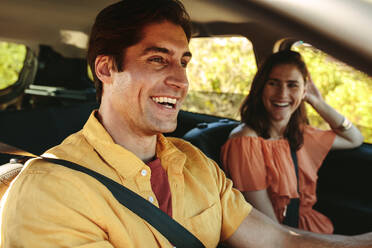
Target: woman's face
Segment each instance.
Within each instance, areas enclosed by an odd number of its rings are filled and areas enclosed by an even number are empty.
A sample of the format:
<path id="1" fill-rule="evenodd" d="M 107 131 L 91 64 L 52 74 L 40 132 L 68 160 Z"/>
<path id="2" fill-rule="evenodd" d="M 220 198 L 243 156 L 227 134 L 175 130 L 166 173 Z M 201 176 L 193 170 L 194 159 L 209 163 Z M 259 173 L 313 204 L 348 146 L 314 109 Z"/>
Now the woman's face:
<path id="1" fill-rule="evenodd" d="M 305 82 L 303 76 L 299 70 L 295 65 L 289 64 L 280 64 L 273 67 L 265 84 L 262 97 L 262 101 L 271 121 L 274 123 L 280 122 L 281 123 L 287 125 L 291 116 L 298 107 L 304 98 L 305 94 Z"/>

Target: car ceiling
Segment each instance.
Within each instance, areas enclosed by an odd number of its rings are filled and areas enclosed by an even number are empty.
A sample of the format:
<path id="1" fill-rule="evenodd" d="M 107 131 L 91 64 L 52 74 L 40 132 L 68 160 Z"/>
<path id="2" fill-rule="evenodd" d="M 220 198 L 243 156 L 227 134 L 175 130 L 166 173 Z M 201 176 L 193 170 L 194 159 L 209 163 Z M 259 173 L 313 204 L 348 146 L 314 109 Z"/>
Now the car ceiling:
<path id="1" fill-rule="evenodd" d="M 272 52 L 274 44 L 280 39 L 301 40 L 308 42 L 339 59 L 367 73 L 372 76 L 372 2 L 368 0 L 300 0 L 182 0 L 194 23 L 196 36 L 242 35 L 248 37 L 253 43 L 257 59 L 260 60 Z M 112 0 L 6 0 L 2 0 L 0 11 L 0 40 L 17 42 L 26 44 L 36 51 L 39 43 L 49 45 L 62 54 L 69 57 L 81 57 L 86 56 L 84 46 L 91 26 L 96 15 L 102 8 L 116 1 Z M 84 45 L 78 45 L 73 39 L 81 39 Z"/>

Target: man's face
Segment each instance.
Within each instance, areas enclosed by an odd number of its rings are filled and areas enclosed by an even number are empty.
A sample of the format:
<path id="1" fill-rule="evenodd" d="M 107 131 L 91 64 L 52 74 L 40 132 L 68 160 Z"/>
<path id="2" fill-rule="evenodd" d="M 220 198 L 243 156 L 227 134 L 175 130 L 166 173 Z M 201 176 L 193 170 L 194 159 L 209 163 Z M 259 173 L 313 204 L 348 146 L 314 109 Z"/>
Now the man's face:
<path id="1" fill-rule="evenodd" d="M 177 116 L 188 90 L 188 82 L 186 74 L 186 67 L 191 58 L 191 54 L 189 51 L 187 38 L 181 26 L 180 27 L 168 21 L 147 25 L 143 30 L 143 39 L 138 43 L 126 49 L 123 63 L 124 67 L 122 72 L 112 71 L 112 85 L 110 86 L 109 95 L 104 92 L 105 97 L 109 97 L 110 104 L 118 118 L 133 131 L 140 135 L 151 135 L 173 131 L 177 125 Z"/>

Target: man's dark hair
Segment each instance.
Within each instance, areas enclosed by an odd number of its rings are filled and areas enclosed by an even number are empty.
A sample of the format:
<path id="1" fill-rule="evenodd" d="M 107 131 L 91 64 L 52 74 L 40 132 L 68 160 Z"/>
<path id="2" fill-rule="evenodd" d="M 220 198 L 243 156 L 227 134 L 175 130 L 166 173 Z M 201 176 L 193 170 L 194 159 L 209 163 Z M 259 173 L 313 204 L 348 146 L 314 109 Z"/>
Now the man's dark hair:
<path id="1" fill-rule="evenodd" d="M 143 36 L 142 32 L 144 27 L 153 23 L 160 23 L 164 21 L 169 21 L 182 27 L 189 42 L 191 35 L 191 25 L 190 18 L 183 5 L 179 0 L 122 0 L 103 9 L 97 16 L 91 31 L 87 56 L 88 63 L 92 71 L 93 76 L 96 89 L 96 96 L 99 103 L 101 101 L 102 91 L 102 83 L 96 75 L 95 68 L 95 61 L 98 55 L 107 55 L 112 57 L 115 66 L 118 71 L 123 71 L 123 59 L 125 54 L 126 48 L 136 44 L 142 40 Z"/>
<path id="2" fill-rule="evenodd" d="M 289 50 L 284 50 L 270 55 L 259 68 L 253 80 L 250 92 L 243 102 L 240 108 L 241 121 L 251 128 L 260 136 L 266 139 L 271 137 L 269 136 L 270 123 L 268 114 L 264 106 L 262 98 L 264 87 L 273 68 L 278 65 L 286 64 L 295 65 L 302 75 L 306 86 L 307 79 L 310 77 L 306 65 L 302 59 L 301 55 L 297 52 Z M 308 120 L 304 103 L 303 101 L 292 115 L 285 131 L 284 136 L 288 141 L 291 148 L 296 150 L 300 149 L 303 144 L 303 129 L 304 125 L 309 123 Z"/>

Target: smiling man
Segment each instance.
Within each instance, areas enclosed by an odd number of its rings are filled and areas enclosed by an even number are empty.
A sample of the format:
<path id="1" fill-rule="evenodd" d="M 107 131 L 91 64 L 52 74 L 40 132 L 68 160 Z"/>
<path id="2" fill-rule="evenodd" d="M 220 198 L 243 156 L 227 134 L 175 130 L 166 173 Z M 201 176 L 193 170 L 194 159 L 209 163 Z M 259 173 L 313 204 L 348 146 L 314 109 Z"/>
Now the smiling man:
<path id="1" fill-rule="evenodd" d="M 88 61 L 93 72 L 100 108 L 93 112 L 82 130 L 70 136 L 61 144 L 46 152 L 44 156 L 56 157 L 74 162 L 106 176 L 130 189 L 162 210 L 190 231 L 207 247 L 216 247 L 221 240 L 233 247 L 372 247 L 371 235 L 363 235 L 350 238 L 291 232 L 252 208 L 238 191 L 232 188 L 232 184 L 215 163 L 189 143 L 175 138 L 166 138 L 161 133 L 174 131 L 177 124 L 177 116 L 188 89 L 186 67 L 191 58 L 188 43 L 191 36 L 189 17 L 178 0 L 124 0 L 108 7 L 100 12 L 92 29 L 88 53 Z M 118 202 L 105 186 L 90 176 L 40 159 L 34 159 L 27 164 L 12 186 L 3 205 L 1 229 L 1 247 L 78 247 L 82 248 L 105 247 L 127 248 L 142 247 L 172 247 L 169 241 L 153 227 Z"/>
<path id="2" fill-rule="evenodd" d="M 115 142 L 126 148 L 138 156 L 142 160 L 146 162 L 152 160 L 155 154 L 156 134 L 173 131 L 177 125 L 177 116 L 188 89 L 188 83 L 186 75 L 186 67 L 191 58 L 191 54 L 188 48 L 188 40 L 182 27 L 168 21 L 164 21 L 157 23 L 149 24 L 142 29 L 143 38 L 140 42 L 126 49 L 123 61 L 123 71 L 117 71 L 111 58 L 106 55 L 99 55 L 95 61 L 95 71 L 97 76 L 103 84 L 103 92 L 98 117 Z"/>

